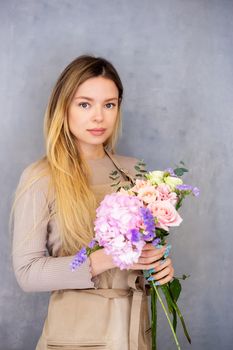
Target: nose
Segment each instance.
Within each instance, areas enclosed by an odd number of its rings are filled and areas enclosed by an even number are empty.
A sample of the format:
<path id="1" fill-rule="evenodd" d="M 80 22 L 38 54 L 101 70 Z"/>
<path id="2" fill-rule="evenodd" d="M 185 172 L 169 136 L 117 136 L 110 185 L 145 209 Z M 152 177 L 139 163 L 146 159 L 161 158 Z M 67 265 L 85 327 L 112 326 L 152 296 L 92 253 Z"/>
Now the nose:
<path id="1" fill-rule="evenodd" d="M 99 122 L 101 122 L 102 121 L 104 117 L 104 113 L 101 106 L 99 105 L 98 104 L 95 108 L 94 115 L 94 119 Z"/>

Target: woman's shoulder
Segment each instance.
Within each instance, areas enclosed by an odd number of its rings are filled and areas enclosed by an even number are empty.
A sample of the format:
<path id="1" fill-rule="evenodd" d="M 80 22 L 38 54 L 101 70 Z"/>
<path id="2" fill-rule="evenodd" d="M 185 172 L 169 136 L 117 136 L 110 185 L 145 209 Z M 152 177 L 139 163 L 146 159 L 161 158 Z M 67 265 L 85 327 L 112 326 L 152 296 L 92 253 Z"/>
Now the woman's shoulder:
<path id="1" fill-rule="evenodd" d="M 20 176 L 18 187 L 24 187 L 37 189 L 42 190 L 47 190 L 48 188 L 51 176 L 50 175 L 49 166 L 46 157 L 44 157 L 30 164 L 24 168 Z"/>

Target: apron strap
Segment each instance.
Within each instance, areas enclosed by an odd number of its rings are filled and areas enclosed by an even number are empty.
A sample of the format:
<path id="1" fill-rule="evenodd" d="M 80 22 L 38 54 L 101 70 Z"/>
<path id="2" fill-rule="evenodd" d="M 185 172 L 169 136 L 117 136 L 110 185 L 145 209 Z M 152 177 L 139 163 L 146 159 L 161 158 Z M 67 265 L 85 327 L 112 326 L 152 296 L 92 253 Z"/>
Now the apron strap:
<path id="1" fill-rule="evenodd" d="M 133 292 L 133 296 L 131 309 L 130 322 L 130 332 L 129 341 L 130 343 L 129 350 L 140 350 L 139 347 L 138 340 L 140 324 L 140 316 L 142 304 L 142 300 L 143 296 L 145 290 L 143 282 L 141 278 L 143 276 L 136 270 L 129 273 L 128 278 L 128 284 L 131 289 Z"/>
<path id="2" fill-rule="evenodd" d="M 129 173 L 128 169 L 126 169 L 122 167 L 121 166 L 116 159 L 113 154 L 114 153 L 112 153 L 105 148 L 104 149 L 106 153 L 112 161 L 117 168 L 122 174 L 124 178 L 127 178 L 125 179 L 131 181 L 132 184 L 136 183 L 135 182 L 134 177 Z"/>

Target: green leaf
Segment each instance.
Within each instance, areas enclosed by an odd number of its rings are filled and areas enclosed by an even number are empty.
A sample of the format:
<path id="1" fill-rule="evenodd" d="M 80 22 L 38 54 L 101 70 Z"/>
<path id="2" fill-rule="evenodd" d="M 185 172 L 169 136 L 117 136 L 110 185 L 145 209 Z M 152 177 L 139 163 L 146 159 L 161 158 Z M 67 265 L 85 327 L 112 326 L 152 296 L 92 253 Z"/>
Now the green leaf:
<path id="1" fill-rule="evenodd" d="M 172 313 L 174 308 L 173 303 L 172 297 L 169 292 L 169 287 L 165 285 L 162 285 L 161 288 L 163 292 L 164 293 L 168 308 L 169 312 Z"/>
<path id="2" fill-rule="evenodd" d="M 110 176 L 108 177 L 114 180 L 118 179 L 120 176 L 119 175 L 117 176 Z"/>
<path id="3" fill-rule="evenodd" d="M 117 175 L 118 173 L 118 171 L 116 170 L 114 171 L 113 171 L 109 174 L 113 175 Z"/>
<path id="4" fill-rule="evenodd" d="M 119 185 L 119 184 L 121 181 L 116 182 L 118 183 L 114 183 L 109 186 L 113 187 Z"/>
<path id="5" fill-rule="evenodd" d="M 136 164 L 134 168 L 138 171 L 140 171 L 142 169 L 138 166 Z"/>
<path id="6" fill-rule="evenodd" d="M 180 176 L 184 175 L 183 174 L 183 171 L 179 168 L 178 168 L 174 169 L 174 171 L 175 175 Z"/>
<path id="7" fill-rule="evenodd" d="M 175 309 L 174 308 L 172 312 L 173 316 L 173 327 L 175 332 L 176 332 L 177 326 L 177 313 Z"/>
<path id="8" fill-rule="evenodd" d="M 184 280 L 190 277 L 190 275 L 187 275 L 183 274 L 182 276 L 182 280 Z"/>
<path id="9" fill-rule="evenodd" d="M 171 293 L 174 300 L 176 301 L 178 300 L 182 287 L 181 289 L 181 285 L 178 279 L 174 278 L 172 282 L 169 283 L 169 288 Z"/>

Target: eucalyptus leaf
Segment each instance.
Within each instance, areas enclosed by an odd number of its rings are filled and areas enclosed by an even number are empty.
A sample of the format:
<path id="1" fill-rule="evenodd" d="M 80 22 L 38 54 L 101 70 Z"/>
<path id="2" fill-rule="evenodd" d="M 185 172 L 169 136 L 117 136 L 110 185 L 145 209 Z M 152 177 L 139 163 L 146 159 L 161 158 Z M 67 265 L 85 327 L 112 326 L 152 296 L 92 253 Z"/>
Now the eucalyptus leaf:
<path id="1" fill-rule="evenodd" d="M 118 173 L 118 171 L 116 170 L 114 171 L 113 171 L 109 174 L 113 175 L 117 175 Z"/>
<path id="2" fill-rule="evenodd" d="M 117 176 L 110 176 L 108 177 L 114 180 L 118 179 L 120 176 L 119 175 Z"/>

